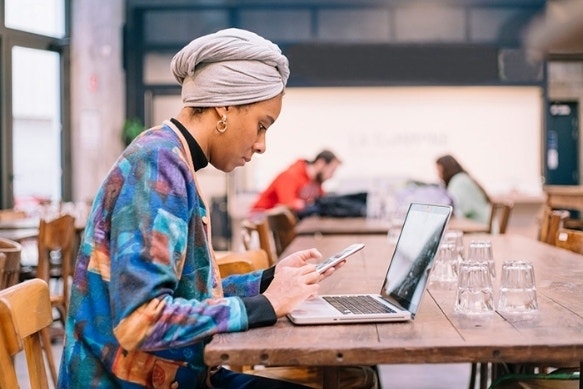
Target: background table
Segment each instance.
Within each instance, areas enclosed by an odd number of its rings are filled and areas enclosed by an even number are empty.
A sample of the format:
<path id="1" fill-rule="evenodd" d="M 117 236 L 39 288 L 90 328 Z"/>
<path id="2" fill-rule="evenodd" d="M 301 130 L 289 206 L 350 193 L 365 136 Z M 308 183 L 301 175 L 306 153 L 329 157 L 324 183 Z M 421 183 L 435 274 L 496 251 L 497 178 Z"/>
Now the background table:
<path id="1" fill-rule="evenodd" d="M 297 235 L 305 235 L 320 234 L 324 235 L 339 234 L 358 235 L 363 234 L 367 235 L 374 234 L 387 234 L 392 225 L 388 220 L 374 219 L 368 219 L 364 217 L 339 218 L 311 216 L 300 220 L 296 227 L 296 231 Z M 488 232 L 488 225 L 484 224 L 468 219 L 451 217 L 447 228 L 461 230 L 468 233 Z"/>
<path id="2" fill-rule="evenodd" d="M 583 256 L 560 249 L 522 236 L 494 235 L 471 235 L 472 240 L 478 237 L 491 239 L 498 270 L 503 259 L 525 259 L 533 262 L 537 279 L 538 297 L 540 312 L 530 317 L 520 317 L 495 313 L 482 318 L 471 318 L 453 312 L 454 289 L 430 287 L 421 304 L 419 312 L 414 321 L 401 323 L 295 326 L 285 318 L 280 319 L 275 326 L 253 329 L 246 332 L 216 335 L 205 349 L 205 362 L 210 365 L 226 364 L 301 365 L 325 367 L 325 386 L 336 387 L 337 366 L 361 364 L 366 365 L 404 363 L 513 362 L 559 362 L 583 360 Z M 324 256 L 330 256 L 350 243 L 361 241 L 367 245 L 364 249 L 349 259 L 344 267 L 321 284 L 321 293 L 338 293 L 379 292 L 394 248 L 382 235 L 330 235 L 326 236 L 301 236 L 292 242 L 285 254 L 310 247 L 318 247 Z"/>

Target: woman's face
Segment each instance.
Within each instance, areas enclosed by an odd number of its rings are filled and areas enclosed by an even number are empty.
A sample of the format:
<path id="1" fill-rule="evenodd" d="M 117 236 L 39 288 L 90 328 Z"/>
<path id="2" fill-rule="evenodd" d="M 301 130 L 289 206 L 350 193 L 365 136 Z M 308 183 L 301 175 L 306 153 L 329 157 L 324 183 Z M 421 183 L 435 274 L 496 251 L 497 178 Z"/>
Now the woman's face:
<path id="1" fill-rule="evenodd" d="M 211 148 L 209 162 L 218 169 L 225 172 L 230 172 L 236 167 L 241 166 L 250 161 L 254 153 L 263 153 L 266 149 L 266 130 L 274 123 L 281 111 L 283 93 L 271 99 L 256 103 L 239 107 L 234 106 L 228 107 L 226 112 L 227 120 L 227 130 L 222 134 L 217 134 Z"/>

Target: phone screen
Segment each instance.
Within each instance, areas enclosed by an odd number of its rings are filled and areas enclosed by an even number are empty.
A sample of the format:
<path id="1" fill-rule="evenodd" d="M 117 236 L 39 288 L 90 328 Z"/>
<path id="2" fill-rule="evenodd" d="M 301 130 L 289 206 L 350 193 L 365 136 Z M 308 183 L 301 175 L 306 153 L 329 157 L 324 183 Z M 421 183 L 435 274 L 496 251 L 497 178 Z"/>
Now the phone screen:
<path id="1" fill-rule="evenodd" d="M 316 266 L 316 270 L 320 273 L 325 272 L 329 268 L 344 260 L 349 256 L 355 253 L 360 250 L 364 247 L 364 243 L 356 243 L 347 247 L 341 251 L 334 255 L 321 262 Z"/>

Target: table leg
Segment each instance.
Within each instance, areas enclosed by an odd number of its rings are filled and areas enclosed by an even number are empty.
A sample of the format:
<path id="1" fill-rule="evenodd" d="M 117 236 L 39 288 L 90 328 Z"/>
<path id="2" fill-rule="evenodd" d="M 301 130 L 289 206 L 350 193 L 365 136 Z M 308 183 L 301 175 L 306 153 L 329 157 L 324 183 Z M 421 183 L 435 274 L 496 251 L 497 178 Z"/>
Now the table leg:
<path id="1" fill-rule="evenodd" d="M 482 362 L 479 364 L 480 374 L 480 386 L 479 384 L 480 389 L 487 389 L 488 385 L 489 362 Z"/>
<path id="2" fill-rule="evenodd" d="M 322 368 L 323 370 L 323 384 L 322 389 L 335 389 L 339 387 L 339 366 L 326 366 Z"/>

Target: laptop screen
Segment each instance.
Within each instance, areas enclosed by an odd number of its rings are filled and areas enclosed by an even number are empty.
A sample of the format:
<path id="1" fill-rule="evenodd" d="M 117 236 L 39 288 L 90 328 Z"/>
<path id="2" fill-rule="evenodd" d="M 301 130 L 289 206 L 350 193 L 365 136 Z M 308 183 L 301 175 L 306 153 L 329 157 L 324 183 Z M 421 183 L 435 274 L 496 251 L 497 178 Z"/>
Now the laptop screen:
<path id="1" fill-rule="evenodd" d="M 441 238 L 451 213 L 451 207 L 447 206 L 412 203 L 409 207 L 382 289 L 381 293 L 384 298 L 410 312 L 413 318 L 417 311 L 423 295 L 433 260 L 440 244 Z"/>

